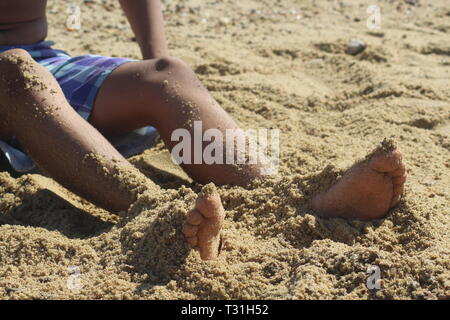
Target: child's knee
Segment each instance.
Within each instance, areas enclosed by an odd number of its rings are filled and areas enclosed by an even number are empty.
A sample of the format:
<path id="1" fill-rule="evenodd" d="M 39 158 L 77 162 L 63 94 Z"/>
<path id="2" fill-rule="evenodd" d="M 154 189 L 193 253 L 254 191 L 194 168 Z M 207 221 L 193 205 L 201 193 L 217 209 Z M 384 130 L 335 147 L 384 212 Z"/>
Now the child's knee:
<path id="1" fill-rule="evenodd" d="M 142 76 L 138 78 L 139 80 L 139 86 L 143 91 L 150 95 L 150 100 L 159 99 L 161 102 L 166 101 L 168 96 L 174 96 L 174 93 L 181 94 L 184 89 L 189 90 L 194 83 L 195 74 L 185 62 L 175 57 L 168 56 L 153 60 L 149 60 L 141 62 Z"/>
<path id="2" fill-rule="evenodd" d="M 10 127 L 12 127 L 11 117 L 17 107 L 23 105 L 23 98 L 25 90 L 33 85 L 33 83 L 36 79 L 34 72 L 35 66 L 35 62 L 29 54 L 28 52 L 22 49 L 13 49 L 0 53 L 0 117 L 2 120 L 0 124 L 2 127 L 0 134 L 5 135 L 10 134 Z"/>
<path id="3" fill-rule="evenodd" d="M 23 69 L 24 65 L 32 64 L 36 63 L 34 61 L 28 52 L 22 49 L 11 49 L 0 53 L 0 67 L 3 75 L 10 69 L 14 69 L 18 70 Z"/>
<path id="4" fill-rule="evenodd" d="M 189 66 L 182 60 L 178 58 L 170 56 L 165 56 L 167 57 L 162 57 L 157 59 L 155 65 L 156 70 L 159 71 L 167 71 L 171 72 L 178 71 L 184 72 L 182 71 L 190 70 Z"/>
<path id="5" fill-rule="evenodd" d="M 38 65 L 29 54 L 28 52 L 22 49 L 11 49 L 0 54 L 0 96 L 3 101 L 8 101 L 13 98 L 18 98 L 23 94 L 24 90 L 32 88 L 36 84 L 38 77 Z"/>
<path id="6" fill-rule="evenodd" d="M 0 53 L 0 58 L 4 58 L 12 56 L 20 56 L 24 58 L 31 59 L 31 57 L 29 53 L 25 50 L 24 49 L 16 48 L 17 49 L 12 49 L 4 51 L 5 52 Z"/>
<path id="7" fill-rule="evenodd" d="M 8 84 L 10 85 L 19 84 L 27 80 L 32 80 L 39 72 L 39 64 L 35 62 L 28 52 L 22 49 L 12 49 L 4 52 L 0 54 L 0 72 L 2 83 Z"/>
<path id="8" fill-rule="evenodd" d="M 170 83 L 178 83 L 179 85 L 184 87 L 193 84 L 193 78 L 195 78 L 195 74 L 187 63 L 180 59 L 172 56 L 165 57 L 159 58 L 156 60 L 143 62 L 148 64 L 146 70 L 158 71 L 156 72 L 147 72 L 145 73 L 147 77 L 142 78 L 152 83 L 157 82 L 164 86 L 165 84 Z"/>

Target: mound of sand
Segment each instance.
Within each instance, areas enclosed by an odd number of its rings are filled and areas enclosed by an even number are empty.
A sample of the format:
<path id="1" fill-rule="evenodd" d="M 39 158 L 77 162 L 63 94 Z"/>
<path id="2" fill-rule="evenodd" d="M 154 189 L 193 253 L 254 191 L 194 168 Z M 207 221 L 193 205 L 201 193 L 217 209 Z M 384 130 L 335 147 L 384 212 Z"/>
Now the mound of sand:
<path id="1" fill-rule="evenodd" d="M 382 1 L 382 28 L 376 32 L 366 27 L 368 1 L 357 0 L 347 4 L 337 1 L 302 2 L 291 0 L 235 1 L 205 2 L 200 0 L 166 1 L 167 32 L 173 54 L 189 62 L 215 97 L 245 128 L 276 128 L 281 130 L 281 173 L 250 191 L 236 186 L 218 188 L 227 211 L 222 252 L 217 260 L 203 263 L 196 252 L 189 251 L 182 238 L 181 227 L 186 213 L 192 206 L 200 186 L 193 183 L 178 167 L 171 165 L 162 143 L 130 160 L 165 191 L 157 199 L 152 191 L 144 193 L 130 209 L 126 217 L 119 218 L 79 198 L 40 173 L 18 176 L 4 170 L 0 172 L 0 298 L 131 298 L 135 299 L 190 298 L 352 299 L 357 298 L 448 298 L 450 294 L 449 182 L 450 178 L 450 55 L 447 43 L 450 31 L 448 1 Z M 385 137 L 394 137 L 409 167 L 409 177 L 403 202 L 383 220 L 367 222 L 320 218 L 307 206 L 310 195 L 331 181 L 344 169 L 372 149 Z M 116 1 L 89 1 L 82 6 L 83 22 L 81 31 L 65 31 L 65 8 L 62 2 L 49 0 L 50 37 L 60 47 L 74 54 L 91 53 L 139 58 L 138 48 Z M 371 265 L 381 269 L 381 290 L 369 290 L 366 285 Z M 355 37 L 367 43 L 367 49 L 354 57 L 345 53 L 346 43 Z"/>

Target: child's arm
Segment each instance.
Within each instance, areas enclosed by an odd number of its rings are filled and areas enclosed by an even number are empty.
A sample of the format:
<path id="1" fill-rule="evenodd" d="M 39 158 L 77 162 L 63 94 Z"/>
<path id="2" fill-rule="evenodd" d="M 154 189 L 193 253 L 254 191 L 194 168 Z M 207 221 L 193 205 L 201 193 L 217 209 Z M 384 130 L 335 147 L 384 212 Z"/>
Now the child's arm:
<path id="1" fill-rule="evenodd" d="M 118 0 L 128 19 L 141 50 L 144 59 L 151 59 L 168 55 L 168 49 L 164 31 L 164 24 L 161 4 L 160 0 Z"/>

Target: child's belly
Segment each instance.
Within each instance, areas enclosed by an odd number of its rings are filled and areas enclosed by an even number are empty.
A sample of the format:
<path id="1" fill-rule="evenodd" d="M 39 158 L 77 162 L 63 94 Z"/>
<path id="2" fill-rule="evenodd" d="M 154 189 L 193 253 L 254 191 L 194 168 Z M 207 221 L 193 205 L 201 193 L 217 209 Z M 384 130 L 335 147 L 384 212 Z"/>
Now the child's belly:
<path id="1" fill-rule="evenodd" d="M 47 0 L 0 0 L 0 45 L 32 44 L 43 40 L 47 34 L 47 23 L 45 15 L 46 5 Z"/>

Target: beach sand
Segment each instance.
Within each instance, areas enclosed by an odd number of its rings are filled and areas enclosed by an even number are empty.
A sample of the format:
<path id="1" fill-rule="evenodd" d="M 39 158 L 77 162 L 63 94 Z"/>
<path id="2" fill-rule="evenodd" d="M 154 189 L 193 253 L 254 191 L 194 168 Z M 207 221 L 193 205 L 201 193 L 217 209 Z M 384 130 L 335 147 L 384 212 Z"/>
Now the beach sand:
<path id="1" fill-rule="evenodd" d="M 238 0 L 216 1 L 189 0 L 185 1 L 164 1 L 167 32 L 172 54 L 188 62 L 220 104 L 245 128 L 271 128 L 280 130 L 280 173 L 250 191 L 236 186 L 218 188 L 226 210 L 223 245 L 219 259 L 203 263 L 197 252 L 191 252 L 183 240 L 181 229 L 186 213 L 193 205 L 201 186 L 192 182 L 181 169 L 170 163 L 169 156 L 162 143 L 129 160 L 164 190 L 156 200 L 152 191 L 143 194 L 123 217 L 118 217 L 81 199 L 42 174 L 17 175 L 4 169 L 0 170 L 0 298 L 5 299 L 309 299 L 445 299 L 450 297 L 450 186 L 450 8 L 447 0 L 423 1 L 381 1 L 381 30 L 367 28 L 368 8 L 374 1 L 298 1 Z M 320 218 L 307 206 L 310 196 L 328 184 L 345 169 L 377 146 L 386 137 L 393 137 L 404 156 L 409 176 L 402 202 L 384 219 L 369 222 Z M 117 1 L 87 1 L 81 6 L 82 28 L 78 31 L 65 30 L 66 8 L 62 1 L 49 0 L 50 39 L 59 47 L 74 55 L 88 53 L 139 58 L 138 47 Z M 356 55 L 346 54 L 346 45 L 352 38 L 364 41 L 368 48 Z M 380 269 L 380 289 L 368 289 L 367 283 L 373 265 Z"/>

